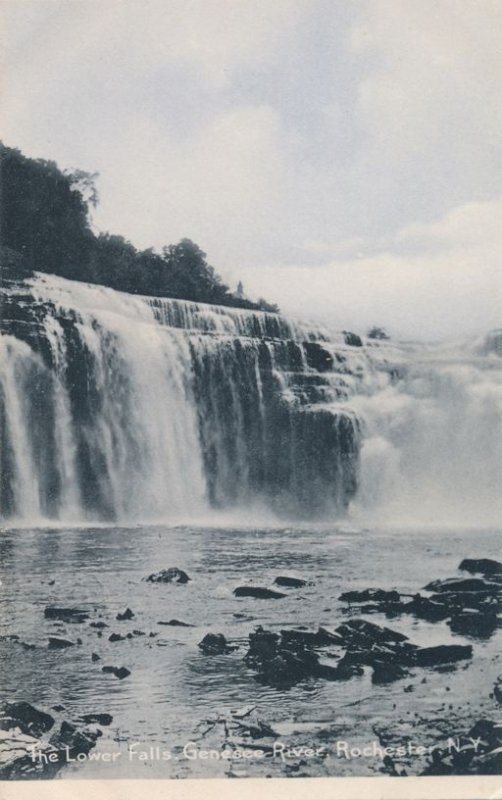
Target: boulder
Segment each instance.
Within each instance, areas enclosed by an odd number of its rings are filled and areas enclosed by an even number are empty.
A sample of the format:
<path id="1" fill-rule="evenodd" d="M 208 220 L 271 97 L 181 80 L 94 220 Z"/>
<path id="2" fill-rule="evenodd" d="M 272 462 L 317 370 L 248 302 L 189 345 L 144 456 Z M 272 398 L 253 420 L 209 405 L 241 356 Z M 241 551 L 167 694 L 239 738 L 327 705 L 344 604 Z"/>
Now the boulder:
<path id="1" fill-rule="evenodd" d="M 358 663 L 354 663 L 345 655 L 335 665 L 329 664 L 324 661 L 320 661 L 314 672 L 315 675 L 326 680 L 348 680 L 355 676 L 362 675 L 364 672 L 362 665 Z"/>
<path id="2" fill-rule="evenodd" d="M 490 637 L 495 631 L 498 625 L 498 619 L 495 611 L 490 611 L 484 612 L 478 609 L 467 609 L 454 615 L 449 620 L 448 624 L 452 632 L 473 637 L 482 638 Z"/>
<path id="3" fill-rule="evenodd" d="M 497 594 L 500 590 L 500 585 L 494 582 L 490 582 L 480 578 L 468 578 L 464 579 L 454 578 L 449 579 L 432 581 L 424 587 L 425 590 L 436 593 L 460 593 L 466 592 L 473 593 L 482 593 L 486 595 Z"/>
<path id="4" fill-rule="evenodd" d="M 97 724 L 105 726 L 108 726 L 112 723 L 113 719 L 112 715 L 105 713 L 94 713 L 90 714 L 87 714 L 82 717 L 83 721 L 87 724 Z"/>
<path id="5" fill-rule="evenodd" d="M 112 642 L 123 641 L 124 641 L 126 637 L 120 634 L 114 633 L 113 633 L 108 637 L 108 641 Z"/>
<path id="6" fill-rule="evenodd" d="M 219 655 L 226 654 L 236 649 L 237 648 L 229 646 L 223 634 L 215 634 L 209 633 L 199 642 L 198 646 L 205 655 Z"/>
<path id="7" fill-rule="evenodd" d="M 281 630 L 281 641 L 286 647 L 290 645 L 295 647 L 299 646 L 314 647 L 320 647 L 334 645 L 341 645 L 342 641 L 341 637 L 331 633 L 325 629 L 320 627 L 316 632 L 306 631 L 298 629 Z"/>
<path id="8" fill-rule="evenodd" d="M 112 674 L 119 679 L 122 680 L 127 677 L 131 674 L 130 670 L 124 667 L 104 666 L 102 668 L 102 672 Z"/>
<path id="9" fill-rule="evenodd" d="M 434 666 L 451 663 L 472 657 L 472 646 L 468 645 L 464 646 L 460 645 L 440 645 L 437 646 L 416 649 L 414 660 L 415 665 L 420 666 Z"/>
<path id="10" fill-rule="evenodd" d="M 48 649 L 65 649 L 69 647 L 74 647 L 74 642 L 60 638 L 56 637 L 49 637 L 48 642 Z"/>
<path id="11" fill-rule="evenodd" d="M 102 734 L 99 729 L 80 728 L 66 721 L 62 722 L 58 730 L 54 729 L 55 721 L 52 716 L 24 702 L 4 703 L 0 710 L 0 780 L 11 779 L 16 780 L 38 778 L 53 778 L 65 763 L 67 759 L 59 758 L 51 762 L 48 757 L 67 747 L 71 756 L 81 753 L 88 753 Z M 45 758 L 32 759 L 33 747 Z M 61 706 L 56 706 L 53 710 L 62 711 L 66 710 Z M 101 715 L 106 719 L 110 715 Z M 51 737 L 47 738 L 50 731 Z"/>
<path id="12" fill-rule="evenodd" d="M 264 629 L 260 625 L 254 633 L 249 634 L 249 649 L 244 659 L 246 663 L 257 671 L 257 679 L 264 683 L 275 686 L 291 686 L 299 681 L 315 674 L 318 666 L 318 656 L 313 650 L 306 648 L 303 643 L 292 640 L 287 644 L 282 641 L 282 637 Z"/>
<path id="13" fill-rule="evenodd" d="M 27 702 L 21 701 L 16 702 L 5 702 L 0 708 L 0 730 L 9 730 L 13 728 L 18 728 L 24 734 L 38 738 L 50 730 L 53 726 L 55 721 L 52 716 L 39 710 Z"/>
<path id="14" fill-rule="evenodd" d="M 244 586 L 234 588 L 233 594 L 237 597 L 251 597 L 261 599 L 278 599 L 286 597 L 286 594 L 262 587 Z"/>
<path id="15" fill-rule="evenodd" d="M 122 613 L 118 613 L 116 617 L 117 621 L 124 621 L 133 619 L 135 615 L 134 614 L 130 608 L 126 608 L 126 610 Z"/>
<path id="16" fill-rule="evenodd" d="M 169 583 L 186 584 L 191 580 L 187 573 L 176 567 L 172 567 L 150 575 L 145 579 L 149 582 L 158 583 Z"/>
<path id="17" fill-rule="evenodd" d="M 59 749 L 68 748 L 70 755 L 81 753 L 88 753 L 94 746 L 97 740 L 101 735 L 101 731 L 86 728 L 81 730 L 74 725 L 64 720 L 58 732 L 53 734 L 49 740 L 50 744 Z"/>
<path id="18" fill-rule="evenodd" d="M 158 621 L 157 624 L 161 625 L 177 627 L 194 627 L 193 625 L 176 619 L 172 619 L 168 621 Z"/>
<path id="19" fill-rule="evenodd" d="M 339 598 L 341 600 L 350 603 L 373 602 L 380 603 L 400 603 L 400 594 L 395 590 L 388 591 L 380 589 L 367 589 L 360 591 L 350 591 L 342 593 Z"/>
<path id="20" fill-rule="evenodd" d="M 285 587 L 298 588 L 303 587 L 307 585 L 307 581 L 297 578 L 285 576 L 279 576 L 274 579 L 274 584 Z"/>
<path id="21" fill-rule="evenodd" d="M 344 680 L 363 671 L 358 665 L 321 661 L 314 648 L 338 643 L 339 638 L 321 628 L 316 633 L 297 629 L 281 631 L 280 635 L 266 630 L 259 626 L 249 637 L 249 649 L 244 658 L 245 662 L 257 672 L 257 678 L 260 682 L 275 686 L 283 686 L 288 687 L 308 678 L 322 678 L 328 680 Z"/>
<path id="22" fill-rule="evenodd" d="M 459 570 L 466 571 L 472 574 L 477 573 L 487 576 L 502 575 L 502 563 L 492 559 L 482 558 L 480 559 L 464 559 L 459 566 Z"/>
<path id="23" fill-rule="evenodd" d="M 408 675 L 408 673 L 401 665 L 387 662 L 375 661 L 373 665 L 372 683 L 378 685 L 390 683 L 396 680 L 402 679 Z"/>
<path id="24" fill-rule="evenodd" d="M 46 607 L 44 611 L 44 617 L 47 619 L 61 621 L 67 623 L 82 623 L 88 620 L 90 613 L 82 609 L 72 608 Z"/>
<path id="25" fill-rule="evenodd" d="M 406 641 L 408 637 L 400 633 L 385 627 L 379 626 L 361 619 L 353 619 L 336 628 L 336 633 L 340 635 L 344 645 L 347 646 L 354 644 L 359 644 L 365 646 L 370 646 L 374 643 L 381 642 L 401 642 Z"/>
<path id="26" fill-rule="evenodd" d="M 402 606 L 402 610 L 428 622 L 435 622 L 444 620 L 449 617 L 451 612 L 446 602 L 444 597 L 426 598 L 417 593 L 411 601 Z"/>

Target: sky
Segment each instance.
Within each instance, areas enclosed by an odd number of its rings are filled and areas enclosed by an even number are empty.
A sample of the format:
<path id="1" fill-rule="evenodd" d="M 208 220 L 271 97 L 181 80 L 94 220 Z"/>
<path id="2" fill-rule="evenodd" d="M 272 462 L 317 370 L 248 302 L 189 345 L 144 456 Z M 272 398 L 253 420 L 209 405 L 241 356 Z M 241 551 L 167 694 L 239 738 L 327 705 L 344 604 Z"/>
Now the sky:
<path id="1" fill-rule="evenodd" d="M 232 289 L 241 278 L 247 295 L 277 302 L 283 312 L 362 332 L 375 323 L 397 337 L 429 339 L 468 337 L 502 325 L 502 91 L 502 2 L 497 0 L 1 0 L 3 46 L 1 139 L 30 156 L 55 160 L 60 166 L 97 172 L 100 203 L 92 218 L 95 229 L 121 234 L 138 246 L 159 248 L 187 236 L 196 242 Z"/>

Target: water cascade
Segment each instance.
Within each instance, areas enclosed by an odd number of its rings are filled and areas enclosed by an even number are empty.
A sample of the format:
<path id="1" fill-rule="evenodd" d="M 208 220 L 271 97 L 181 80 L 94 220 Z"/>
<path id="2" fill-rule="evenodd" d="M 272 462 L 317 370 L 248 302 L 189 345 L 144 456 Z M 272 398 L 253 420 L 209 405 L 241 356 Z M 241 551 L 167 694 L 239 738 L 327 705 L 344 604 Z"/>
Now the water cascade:
<path id="1" fill-rule="evenodd" d="M 406 512 L 419 506 L 435 514 L 439 506 L 460 509 L 459 501 L 492 507 L 499 490 L 502 438 L 494 435 L 501 418 L 502 376 L 500 355 L 490 339 L 449 353 L 443 348 L 399 347 L 288 320 L 278 315 L 174 300 L 136 296 L 37 273 L 25 282 L 7 284 L 3 292 L 0 393 L 1 515 L 12 524 L 38 524 L 49 519 L 64 522 L 139 522 L 176 520 L 206 513 L 211 508 L 259 508 L 292 518 L 335 518 L 348 513 Z"/>
<path id="2" fill-rule="evenodd" d="M 210 507 L 224 508 L 257 504 L 284 513 L 314 516 L 343 511 L 355 492 L 360 433 L 356 417 L 342 402 L 354 389 L 356 363 L 351 365 L 343 334 L 338 345 L 325 341 L 327 333 L 290 322 L 278 315 L 209 306 L 181 301 L 134 296 L 38 273 L 24 284 L 13 284 L 4 289 L 0 406 L 2 438 L 2 515 L 13 520 L 110 521 L 121 522 L 167 520 L 204 512 Z"/>

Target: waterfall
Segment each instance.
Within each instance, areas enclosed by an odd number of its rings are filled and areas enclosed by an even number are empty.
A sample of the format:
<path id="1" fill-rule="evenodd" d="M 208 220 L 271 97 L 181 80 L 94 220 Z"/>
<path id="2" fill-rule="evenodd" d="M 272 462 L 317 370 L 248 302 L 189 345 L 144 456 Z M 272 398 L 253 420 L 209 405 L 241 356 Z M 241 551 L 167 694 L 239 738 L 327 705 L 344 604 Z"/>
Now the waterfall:
<path id="1" fill-rule="evenodd" d="M 502 381 L 501 336 L 491 333 L 480 343 L 430 346 L 409 346 L 403 349 L 402 375 L 399 381 L 384 384 L 378 391 L 355 398 L 355 405 L 364 429 L 361 457 L 360 488 L 353 509 L 357 515 L 375 520 L 404 524 L 429 524 L 475 526 L 499 525 L 502 514 Z"/>
<path id="2" fill-rule="evenodd" d="M 395 345 L 286 319 L 276 314 L 125 294 L 110 289 L 37 273 L 25 282 L 7 284 L 3 291 L 0 388 L 1 516 L 12 524 L 40 524 L 51 519 L 63 522 L 151 522 L 187 519 L 206 514 L 211 508 L 268 511 L 290 518 L 335 518 L 349 513 L 361 520 L 479 524 L 496 522 L 502 511 L 502 335 L 499 330 L 476 342 L 453 346 Z"/>
<path id="3" fill-rule="evenodd" d="M 274 314 L 137 296 L 37 273 L 26 282 L 9 284 L 3 291 L 2 368 L 0 383 L 0 421 L 2 429 L 2 517 L 29 524 L 52 519 L 64 522 L 113 521 L 121 522 L 173 520 L 206 512 L 210 508 L 259 507 L 302 518 L 344 513 L 356 490 L 359 452 L 359 422 L 347 401 L 364 381 L 367 357 L 342 334 L 332 336 L 321 326 L 297 323 Z"/>

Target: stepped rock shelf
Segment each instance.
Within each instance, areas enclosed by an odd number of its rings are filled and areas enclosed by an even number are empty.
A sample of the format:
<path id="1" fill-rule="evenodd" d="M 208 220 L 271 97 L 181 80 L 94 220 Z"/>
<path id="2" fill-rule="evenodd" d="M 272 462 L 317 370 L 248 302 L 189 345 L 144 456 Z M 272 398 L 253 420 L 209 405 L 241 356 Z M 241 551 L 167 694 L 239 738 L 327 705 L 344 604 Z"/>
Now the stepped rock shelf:
<path id="1" fill-rule="evenodd" d="M 5 369 L 0 387 L 0 417 L 2 421 L 4 458 L 1 503 L 5 517 L 40 519 L 124 521 L 171 518 L 180 512 L 241 506 L 258 501 L 275 511 L 309 517 L 343 513 L 356 492 L 361 433 L 359 419 L 350 401 L 380 370 L 392 378 L 396 368 L 384 358 L 370 360 L 369 349 L 356 334 L 342 333 L 331 338 L 320 326 L 307 326 L 272 314 L 165 299 L 140 297 L 37 273 L 23 283 L 7 283 L 3 291 L 2 342 Z"/>

